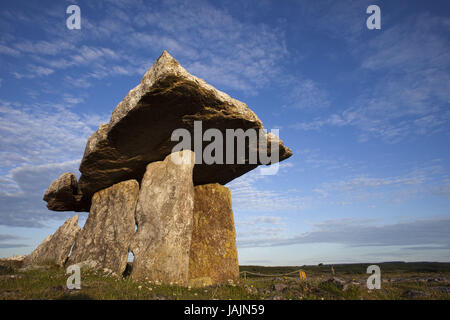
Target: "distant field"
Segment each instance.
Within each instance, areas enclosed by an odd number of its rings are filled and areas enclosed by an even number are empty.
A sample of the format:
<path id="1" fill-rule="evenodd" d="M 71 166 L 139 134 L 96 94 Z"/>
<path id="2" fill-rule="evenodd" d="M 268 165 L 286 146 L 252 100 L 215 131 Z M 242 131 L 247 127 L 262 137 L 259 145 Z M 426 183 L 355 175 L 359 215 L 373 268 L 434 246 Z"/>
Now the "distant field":
<path id="1" fill-rule="evenodd" d="M 331 267 L 333 267 L 335 273 L 352 274 L 366 274 L 367 267 L 374 264 L 380 266 L 382 273 L 400 273 L 404 272 L 411 273 L 445 273 L 450 274 L 450 263 L 430 262 L 385 262 L 383 263 L 366 263 L 344 264 L 334 264 L 314 265 L 292 266 L 276 266 L 272 267 L 260 266 L 240 266 L 240 271 L 246 271 L 270 274 L 277 273 L 286 273 L 301 269 L 314 274 L 325 274 L 331 272 Z"/>
<path id="2" fill-rule="evenodd" d="M 377 263 L 381 270 L 381 290 L 369 290 L 366 284 L 368 276 L 366 269 L 372 263 L 360 264 L 341 264 L 333 265 L 334 275 L 330 265 L 287 267 L 240 266 L 241 278 L 239 283 L 195 288 L 172 285 L 158 285 L 149 281 L 135 282 L 128 277 L 115 277 L 99 271 L 87 270 L 82 271 L 81 280 L 81 290 L 67 290 L 66 285 L 67 276 L 62 268 L 51 267 L 25 271 L 20 269 L 18 265 L 0 264 L 0 299 L 154 299 L 158 300 L 181 299 L 223 299 L 244 300 L 248 299 L 293 300 L 372 300 L 439 299 L 450 300 L 450 263 L 418 262 L 414 263 L 391 262 L 387 263 Z M 296 270 L 303 269 L 307 278 L 302 280 Z"/>

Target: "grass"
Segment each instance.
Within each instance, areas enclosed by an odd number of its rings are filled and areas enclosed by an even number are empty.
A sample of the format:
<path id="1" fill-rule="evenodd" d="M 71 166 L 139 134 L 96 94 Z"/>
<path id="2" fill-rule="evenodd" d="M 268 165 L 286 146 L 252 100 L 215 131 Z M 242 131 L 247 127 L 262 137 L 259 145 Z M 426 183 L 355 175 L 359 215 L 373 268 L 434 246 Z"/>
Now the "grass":
<path id="1" fill-rule="evenodd" d="M 305 266 L 301 267 L 307 274 L 307 280 L 287 276 L 271 277 L 254 276 L 248 275 L 240 280 L 238 284 L 215 285 L 202 288 L 193 288 L 174 285 L 158 285 L 148 281 L 134 282 L 128 277 L 116 277 L 107 275 L 100 271 L 82 270 L 81 290 L 67 290 L 66 283 L 68 276 L 62 268 L 52 267 L 28 271 L 21 271 L 13 266 L 1 266 L 0 271 L 0 299 L 105 299 L 110 300 L 171 299 L 208 300 L 212 299 L 229 300 L 285 299 L 302 300 L 343 300 L 414 299 L 449 299 L 450 283 L 450 264 L 426 263 L 385 263 L 380 265 L 382 272 L 382 288 L 378 290 L 368 290 L 365 283 L 369 275 L 364 272 L 369 264 L 334 265 L 335 276 L 349 283 L 344 291 L 332 282 L 323 281 L 332 277 L 331 266 Z M 282 274 L 298 270 L 300 267 L 275 267 L 241 266 L 241 271 L 245 271 L 264 274 Z"/>
<path id="2" fill-rule="evenodd" d="M 374 264 L 379 265 L 383 273 L 393 274 L 394 273 L 433 273 L 450 274 L 450 263 L 430 262 L 414 262 L 410 263 L 402 262 L 386 262 L 382 263 L 344 264 L 337 264 L 331 265 L 327 264 L 314 266 L 315 265 L 303 266 L 276 266 L 272 267 L 250 266 L 241 266 L 239 271 L 247 271 L 271 274 L 278 273 L 286 273 L 301 269 L 305 270 L 308 274 L 326 274 L 330 272 L 332 266 L 337 274 L 366 274 L 367 266 Z"/>

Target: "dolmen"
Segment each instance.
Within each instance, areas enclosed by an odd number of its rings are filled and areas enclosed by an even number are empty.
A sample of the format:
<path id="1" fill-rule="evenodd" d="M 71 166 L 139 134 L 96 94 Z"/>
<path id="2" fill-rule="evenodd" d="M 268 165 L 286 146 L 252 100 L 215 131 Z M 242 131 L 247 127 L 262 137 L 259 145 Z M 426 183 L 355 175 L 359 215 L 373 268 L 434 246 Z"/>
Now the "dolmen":
<path id="1" fill-rule="evenodd" d="M 119 276 L 125 271 L 130 251 L 134 257 L 131 272 L 132 279 L 184 285 L 225 283 L 239 280 L 238 256 L 231 193 L 225 184 L 261 165 L 273 166 L 293 155 L 276 134 L 267 132 L 258 117 L 244 103 L 234 99 L 186 71 L 168 52 L 164 51 L 135 88 L 131 90 L 113 111 L 109 123 L 101 125 L 88 139 L 79 170 L 81 174 L 79 179 L 72 173 L 64 173 L 48 187 L 44 195 L 49 210 L 62 211 L 90 212 L 83 228 L 78 227 L 78 214 L 69 219 L 55 233 L 44 240 L 24 261 L 24 265 L 45 264 L 68 266 L 88 262 L 95 268 L 110 270 Z"/>

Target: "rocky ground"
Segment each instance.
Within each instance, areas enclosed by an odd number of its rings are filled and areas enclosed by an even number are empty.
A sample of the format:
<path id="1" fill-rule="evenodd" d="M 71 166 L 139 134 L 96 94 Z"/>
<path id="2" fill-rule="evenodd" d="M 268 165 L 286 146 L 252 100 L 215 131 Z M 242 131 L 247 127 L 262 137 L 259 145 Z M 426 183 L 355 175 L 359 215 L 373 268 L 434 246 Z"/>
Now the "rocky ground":
<path id="1" fill-rule="evenodd" d="M 81 276 L 81 290 L 67 290 L 66 281 L 68 277 L 63 269 L 56 267 L 20 268 L 20 263 L 13 261 L 0 261 L 0 299 L 154 299 L 158 300 L 179 299 L 238 299 L 303 300 L 341 300 L 354 299 L 358 300 L 391 299 L 450 299 L 450 272 L 445 270 L 425 268 L 406 271 L 398 269 L 387 270 L 382 275 L 381 290 L 368 290 L 366 284 L 368 275 L 363 272 L 356 272 L 352 270 L 342 271 L 339 267 L 335 267 L 335 275 L 330 270 L 330 266 L 316 267 L 305 267 L 307 278 L 301 279 L 295 276 L 287 276 L 271 277 L 243 275 L 238 283 L 231 283 L 197 288 L 179 286 L 175 283 L 163 285 L 149 281 L 132 281 L 130 277 L 116 276 L 112 274 L 110 270 L 99 271 L 83 270 Z M 273 268 L 255 267 L 244 267 L 240 271 L 250 271 L 265 274 L 273 274 Z M 277 271 L 289 271 L 295 267 L 282 267 Z"/>

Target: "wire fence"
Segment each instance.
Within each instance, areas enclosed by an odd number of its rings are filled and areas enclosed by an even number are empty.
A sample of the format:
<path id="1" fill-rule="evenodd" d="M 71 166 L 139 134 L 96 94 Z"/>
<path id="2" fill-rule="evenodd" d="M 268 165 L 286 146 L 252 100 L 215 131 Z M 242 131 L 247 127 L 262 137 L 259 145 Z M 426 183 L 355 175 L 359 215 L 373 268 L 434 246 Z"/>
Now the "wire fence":
<path id="1" fill-rule="evenodd" d="M 289 277 L 290 277 L 302 279 L 306 279 L 306 273 L 303 269 L 300 269 L 286 273 L 272 274 L 262 273 L 247 271 L 241 271 L 240 273 L 243 277 L 246 280 L 248 275 L 255 277 L 266 278 Z"/>

